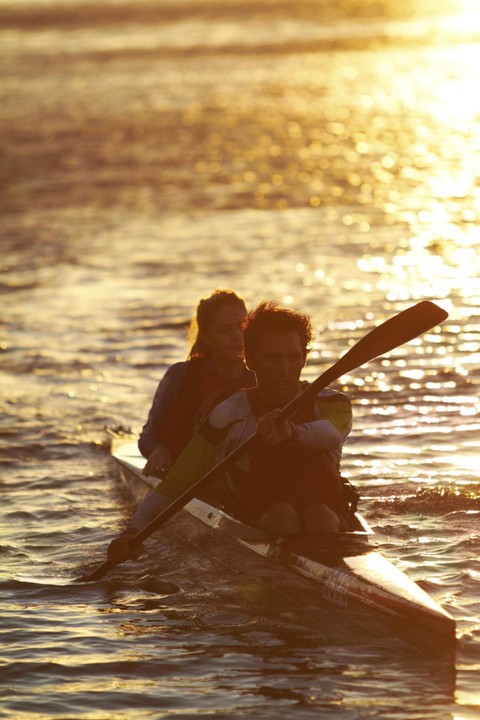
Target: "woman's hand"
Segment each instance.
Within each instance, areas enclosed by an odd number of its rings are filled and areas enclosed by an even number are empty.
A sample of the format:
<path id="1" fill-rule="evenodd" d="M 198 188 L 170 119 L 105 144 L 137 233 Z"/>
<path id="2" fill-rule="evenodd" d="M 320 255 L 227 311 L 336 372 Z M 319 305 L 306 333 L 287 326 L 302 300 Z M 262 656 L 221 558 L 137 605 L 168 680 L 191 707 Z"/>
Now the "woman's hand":
<path id="1" fill-rule="evenodd" d="M 289 440 L 292 438 L 294 430 L 294 424 L 287 420 L 283 420 L 281 423 L 277 424 L 276 420 L 281 409 L 275 409 L 258 419 L 257 424 L 257 431 L 262 440 L 263 443 L 269 445 L 275 445 Z"/>
<path id="2" fill-rule="evenodd" d="M 160 445 L 149 457 L 142 471 L 144 475 L 152 475 L 162 477 L 167 473 L 172 463 L 171 453 L 164 445 Z"/>

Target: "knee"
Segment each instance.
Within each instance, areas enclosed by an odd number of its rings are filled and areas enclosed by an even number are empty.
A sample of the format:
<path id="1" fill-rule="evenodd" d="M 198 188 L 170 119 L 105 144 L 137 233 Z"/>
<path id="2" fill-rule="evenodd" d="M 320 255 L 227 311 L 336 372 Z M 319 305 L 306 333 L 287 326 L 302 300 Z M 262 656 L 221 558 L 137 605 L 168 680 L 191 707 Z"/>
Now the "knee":
<path id="1" fill-rule="evenodd" d="M 275 504 L 262 515 L 259 526 L 263 529 L 278 535 L 293 535 L 299 533 L 301 529 L 301 521 L 298 513 L 290 503 L 281 501 Z"/>
<path id="2" fill-rule="evenodd" d="M 322 503 L 317 503 L 306 507 L 302 514 L 302 521 L 307 532 L 312 534 L 319 533 L 337 533 L 341 531 L 341 524 L 340 519 L 333 509 Z"/>

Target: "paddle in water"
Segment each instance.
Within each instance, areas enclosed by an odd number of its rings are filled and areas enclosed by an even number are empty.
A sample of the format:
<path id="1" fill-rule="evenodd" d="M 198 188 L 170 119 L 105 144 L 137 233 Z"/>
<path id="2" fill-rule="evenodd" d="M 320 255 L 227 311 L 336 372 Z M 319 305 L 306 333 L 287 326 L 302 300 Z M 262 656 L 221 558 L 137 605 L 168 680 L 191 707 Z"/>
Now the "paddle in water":
<path id="1" fill-rule="evenodd" d="M 318 393 L 327 386 L 347 373 L 419 336 L 444 321 L 448 316 L 447 312 L 430 301 L 422 301 L 386 321 L 368 333 L 331 367 L 323 373 L 293 400 L 280 411 L 276 422 L 281 422 L 289 417 L 310 397 Z M 257 433 L 254 433 L 162 511 L 149 523 L 132 537 L 130 541 L 133 545 L 139 545 L 157 530 L 199 493 L 200 489 L 207 485 L 215 475 L 225 470 L 248 450 L 258 439 Z M 84 583 L 101 579 L 115 564 L 108 560 L 100 565 L 91 573 L 77 580 Z"/>

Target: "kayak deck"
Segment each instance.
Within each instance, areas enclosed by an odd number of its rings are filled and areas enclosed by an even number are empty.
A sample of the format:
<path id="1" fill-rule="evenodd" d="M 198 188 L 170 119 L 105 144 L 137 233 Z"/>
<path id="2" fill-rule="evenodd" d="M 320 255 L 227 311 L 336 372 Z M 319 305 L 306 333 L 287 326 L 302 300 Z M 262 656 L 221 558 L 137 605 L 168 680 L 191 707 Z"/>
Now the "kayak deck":
<path id="1" fill-rule="evenodd" d="M 344 608 L 363 606 L 379 612 L 385 617 L 408 626 L 411 631 L 431 634 L 445 645 L 455 646 L 455 620 L 409 577 L 371 545 L 372 531 L 359 513 L 355 513 L 351 531 L 337 534 L 323 534 L 311 539 L 296 538 L 284 539 L 273 537 L 261 530 L 248 526 L 214 507 L 198 499 L 194 499 L 185 504 L 184 511 L 218 534 L 228 538 L 271 563 L 283 566 L 315 584 L 325 602 Z M 120 474 L 137 501 L 157 483 L 159 479 L 143 475 L 142 470 L 145 460 L 139 453 L 135 440 L 114 439 L 112 443 L 112 455 L 118 466 Z"/>

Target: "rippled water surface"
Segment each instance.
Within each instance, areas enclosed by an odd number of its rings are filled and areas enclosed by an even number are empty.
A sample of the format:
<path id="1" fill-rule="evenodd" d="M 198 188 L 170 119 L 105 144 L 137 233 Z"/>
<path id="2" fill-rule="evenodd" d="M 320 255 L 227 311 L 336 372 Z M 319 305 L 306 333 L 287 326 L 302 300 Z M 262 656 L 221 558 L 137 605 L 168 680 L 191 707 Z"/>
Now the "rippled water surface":
<path id="1" fill-rule="evenodd" d="M 0 0 L 2 62 L 0 71 L 1 285 L 1 631 L 0 717 L 12 719 L 133 720 L 182 717 L 312 718 L 453 720 L 480 718 L 480 511 L 478 398 L 480 355 L 479 217 L 480 189 L 480 21 L 475 2 L 280 0 L 193 0 L 90 3 L 86 0 Z M 109 456 L 107 428 L 141 429 L 157 382 L 169 364 L 186 356 L 186 325 L 195 302 L 216 287 L 234 287 L 251 304 L 270 298 L 310 313 L 317 338 L 304 375 L 313 379 L 372 327 L 421 299 L 433 299 L 450 313 L 444 325 L 339 380 L 354 402 L 355 426 L 344 453 L 344 473 L 361 489 L 363 510 L 384 552 L 455 616 L 459 632 L 456 659 L 423 652 L 367 618 L 317 608 L 313 590 L 196 532 L 179 517 L 150 542 L 144 557 L 90 586 L 74 580 L 102 560 L 106 545 L 134 506 L 118 481 Z"/>

